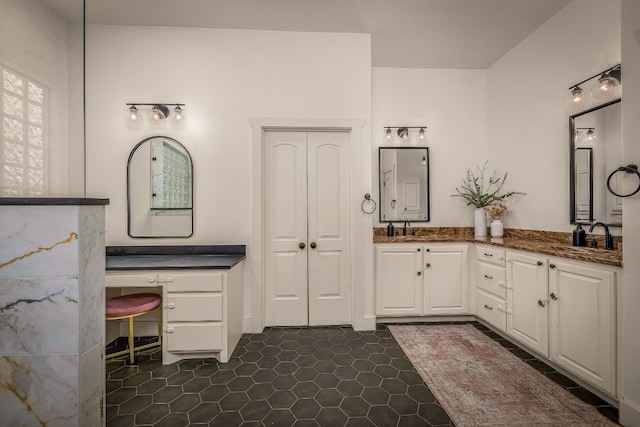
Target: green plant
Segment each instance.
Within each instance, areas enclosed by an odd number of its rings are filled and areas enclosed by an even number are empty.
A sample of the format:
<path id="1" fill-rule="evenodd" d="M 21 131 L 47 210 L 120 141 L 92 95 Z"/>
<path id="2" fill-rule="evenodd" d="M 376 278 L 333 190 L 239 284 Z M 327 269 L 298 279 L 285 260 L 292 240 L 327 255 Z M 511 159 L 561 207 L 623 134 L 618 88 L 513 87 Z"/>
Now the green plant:
<path id="1" fill-rule="evenodd" d="M 497 202 L 503 201 L 516 194 L 525 194 L 513 191 L 501 193 L 507 178 L 506 171 L 503 176 L 499 177 L 495 169 L 486 182 L 485 175 L 488 169 L 486 160 L 482 167 L 476 167 L 475 173 L 472 169 L 467 169 L 467 175 L 463 180 L 463 184 L 455 189 L 457 193 L 452 195 L 452 197 L 462 197 L 467 203 L 467 205 L 472 205 L 477 208 L 483 208 Z"/>

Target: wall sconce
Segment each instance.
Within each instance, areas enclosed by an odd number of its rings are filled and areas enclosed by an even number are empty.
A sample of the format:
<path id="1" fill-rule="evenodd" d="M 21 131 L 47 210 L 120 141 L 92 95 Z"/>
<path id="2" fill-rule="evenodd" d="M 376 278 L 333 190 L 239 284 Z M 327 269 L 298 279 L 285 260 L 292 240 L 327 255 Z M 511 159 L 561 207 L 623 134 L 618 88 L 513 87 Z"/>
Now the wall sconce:
<path id="1" fill-rule="evenodd" d="M 406 141 L 411 138 L 411 129 L 419 129 L 417 133 L 419 139 L 424 140 L 426 136 L 426 130 L 427 126 L 408 127 L 408 126 L 399 127 L 391 126 L 384 126 L 385 132 L 385 138 L 389 140 L 393 139 L 393 134 L 392 129 L 396 129 L 396 134 L 401 140 Z"/>
<path id="2" fill-rule="evenodd" d="M 153 103 L 127 103 L 129 121 L 132 127 L 138 128 L 142 125 L 143 117 L 138 107 L 148 107 L 149 113 L 148 117 L 152 128 L 160 128 L 164 127 L 166 119 L 170 117 L 175 128 L 183 128 L 186 116 L 184 111 L 181 107 L 186 105 L 182 103 L 167 104 Z M 175 107 L 170 111 L 169 106 Z"/>
<path id="3" fill-rule="evenodd" d="M 580 145 L 580 144 L 593 142 L 597 139 L 597 135 L 595 132 L 595 128 L 589 127 L 591 128 L 582 128 L 580 127 L 575 129 L 575 141 L 576 145 Z"/>
<path id="4" fill-rule="evenodd" d="M 578 83 L 573 85 L 569 88 L 571 95 L 570 104 L 573 110 L 577 110 L 583 107 L 586 103 L 586 96 L 581 85 L 583 85 L 591 80 L 596 79 L 591 85 L 589 92 L 592 98 L 599 101 L 617 98 L 620 96 L 621 74 L 621 63 L 602 72 L 588 78 Z"/>

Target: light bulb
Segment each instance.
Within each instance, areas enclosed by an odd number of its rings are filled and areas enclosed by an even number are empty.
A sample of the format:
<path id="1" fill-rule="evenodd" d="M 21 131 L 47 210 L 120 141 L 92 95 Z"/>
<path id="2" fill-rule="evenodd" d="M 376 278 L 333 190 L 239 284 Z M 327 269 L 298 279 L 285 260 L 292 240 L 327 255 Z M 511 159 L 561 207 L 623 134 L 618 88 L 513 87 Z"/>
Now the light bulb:
<path id="1" fill-rule="evenodd" d="M 185 124 L 186 119 L 186 115 L 184 110 L 179 106 L 181 105 L 176 105 L 176 106 L 173 111 L 172 122 L 173 126 L 176 128 L 183 128 Z"/>
<path id="2" fill-rule="evenodd" d="M 425 132 L 424 128 L 421 128 L 419 131 L 419 138 L 423 140 L 424 138 L 425 140 Z"/>
<path id="3" fill-rule="evenodd" d="M 408 128 L 399 128 L 397 132 L 398 135 L 401 139 L 406 140 L 410 137 L 409 136 Z"/>
<path id="4" fill-rule="evenodd" d="M 392 137 L 392 133 L 391 128 L 387 128 L 386 133 L 386 139 L 389 139 L 389 141 Z"/>
<path id="5" fill-rule="evenodd" d="M 126 120 L 128 124 L 128 127 L 134 129 L 138 129 L 142 127 L 143 121 L 143 116 L 140 112 L 135 105 L 131 105 L 127 112 L 126 111 L 127 116 Z"/>
<path id="6" fill-rule="evenodd" d="M 140 119 L 139 114 L 139 110 L 133 104 L 129 110 L 130 115 L 129 117 L 131 121 L 135 121 Z"/>
<path id="7" fill-rule="evenodd" d="M 586 133 L 586 138 L 588 141 L 592 141 L 596 139 L 597 138 L 594 128 L 589 128 Z"/>
<path id="8" fill-rule="evenodd" d="M 586 102 L 586 99 L 584 95 L 583 90 L 580 86 L 576 85 L 575 87 L 571 89 L 571 106 L 575 109 L 579 108 L 584 106 Z"/>
<path id="9" fill-rule="evenodd" d="M 423 156 L 422 159 L 422 164 L 425 165 L 426 165 L 426 156 Z"/>
<path id="10" fill-rule="evenodd" d="M 612 98 L 616 96 L 618 91 L 617 90 L 619 86 L 619 81 L 614 77 L 608 74 L 603 73 L 593 85 L 591 89 L 591 94 L 594 98 L 598 100 L 602 100 Z"/>

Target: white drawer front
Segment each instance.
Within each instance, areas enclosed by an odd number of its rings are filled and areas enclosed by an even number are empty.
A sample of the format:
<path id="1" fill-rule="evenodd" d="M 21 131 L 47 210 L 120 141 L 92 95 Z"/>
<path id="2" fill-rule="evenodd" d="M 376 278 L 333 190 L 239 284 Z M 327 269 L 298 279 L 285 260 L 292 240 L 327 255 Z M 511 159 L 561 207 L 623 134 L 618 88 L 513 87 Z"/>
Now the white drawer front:
<path id="1" fill-rule="evenodd" d="M 476 295 L 476 315 L 487 322 L 504 332 L 506 329 L 506 304 L 504 300 L 481 290 L 477 290 Z"/>
<path id="2" fill-rule="evenodd" d="M 167 311 L 167 322 L 214 321 L 222 321 L 223 311 L 223 305 L 222 294 L 218 293 L 168 293 L 166 303 Z"/>
<path id="3" fill-rule="evenodd" d="M 222 291 L 223 287 L 224 273 L 217 272 L 207 273 L 191 273 L 181 272 L 177 273 L 169 272 L 159 274 L 159 281 L 166 284 L 168 287 L 168 292 L 203 292 Z"/>
<path id="4" fill-rule="evenodd" d="M 486 262 L 491 263 L 496 265 L 505 266 L 505 251 L 491 248 L 478 246 L 476 249 L 477 259 Z"/>
<path id="5" fill-rule="evenodd" d="M 168 323 L 163 339 L 163 344 L 166 344 L 168 352 L 214 351 L 222 350 L 223 343 L 222 330 L 222 323 L 202 323 L 174 324 Z"/>
<path id="6" fill-rule="evenodd" d="M 505 268 L 491 264 L 481 263 L 477 263 L 477 267 L 476 286 L 479 288 L 491 293 L 504 299 L 506 298 L 506 272 Z"/>
<path id="7" fill-rule="evenodd" d="M 145 273 L 129 274 L 119 274 L 107 273 L 105 277 L 105 287 L 153 287 L 162 286 L 157 281 L 157 276 L 155 272 L 146 274 Z"/>

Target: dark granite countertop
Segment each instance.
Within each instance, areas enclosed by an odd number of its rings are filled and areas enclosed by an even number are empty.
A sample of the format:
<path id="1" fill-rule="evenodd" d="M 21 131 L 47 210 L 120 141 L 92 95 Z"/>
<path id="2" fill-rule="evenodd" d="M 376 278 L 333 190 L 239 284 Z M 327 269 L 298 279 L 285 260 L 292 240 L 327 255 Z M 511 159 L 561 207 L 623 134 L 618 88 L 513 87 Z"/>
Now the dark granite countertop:
<path id="1" fill-rule="evenodd" d="M 124 270 L 156 270 L 179 269 L 230 269 L 246 258 L 246 245 L 200 245 L 196 246 L 182 245 L 180 246 L 107 246 L 106 267 L 107 271 Z"/>
<path id="2" fill-rule="evenodd" d="M 0 197 L 0 205 L 20 205 L 27 206 L 50 205 L 109 205 L 109 199 L 95 198 L 51 197 Z"/>
<path id="3" fill-rule="evenodd" d="M 599 248 L 594 249 L 589 247 L 573 247 L 571 233 L 551 232 L 532 230 L 506 229 L 503 238 L 478 238 L 474 236 L 473 228 L 455 227 L 421 227 L 410 230 L 417 235 L 387 237 L 385 228 L 374 228 L 374 243 L 425 243 L 448 242 L 461 242 L 478 243 L 554 256 L 583 261 L 615 266 L 622 266 L 622 242 L 620 237 L 614 237 L 616 250 L 604 250 L 604 240 L 602 235 L 595 236 L 599 243 Z"/>

